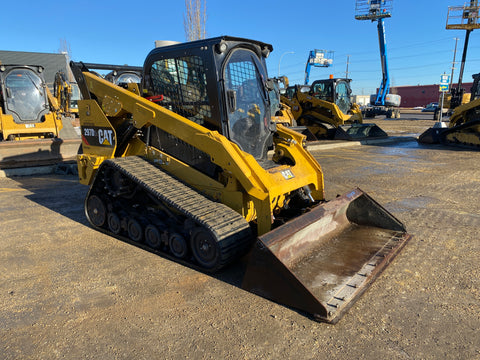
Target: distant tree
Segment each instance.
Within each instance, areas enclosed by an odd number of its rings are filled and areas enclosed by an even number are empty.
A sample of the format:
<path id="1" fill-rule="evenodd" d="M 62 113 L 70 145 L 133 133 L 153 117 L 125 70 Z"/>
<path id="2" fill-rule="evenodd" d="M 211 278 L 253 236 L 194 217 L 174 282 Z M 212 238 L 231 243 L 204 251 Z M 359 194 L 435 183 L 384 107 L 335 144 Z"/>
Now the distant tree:
<path id="1" fill-rule="evenodd" d="M 201 39 L 205 39 L 206 35 L 206 0 L 185 0 L 186 13 L 184 15 L 184 22 L 185 36 L 187 41 L 192 41 Z"/>
<path id="2" fill-rule="evenodd" d="M 59 53 L 67 54 L 68 58 L 71 59 L 71 50 L 70 45 L 67 41 L 67 40 L 63 38 L 61 39 L 60 40 L 60 46 L 58 50 L 58 54 Z"/>

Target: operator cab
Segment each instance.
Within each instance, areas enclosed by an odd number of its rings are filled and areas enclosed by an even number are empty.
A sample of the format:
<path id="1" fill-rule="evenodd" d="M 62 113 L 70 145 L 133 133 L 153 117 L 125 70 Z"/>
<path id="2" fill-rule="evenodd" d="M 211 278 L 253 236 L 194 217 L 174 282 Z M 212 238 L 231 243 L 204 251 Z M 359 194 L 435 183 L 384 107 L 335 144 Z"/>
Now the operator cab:
<path id="1" fill-rule="evenodd" d="M 78 101 L 81 100 L 80 90 L 77 83 L 72 83 L 71 86 L 72 93 L 71 95 L 70 104 L 70 108 L 75 110 L 78 111 Z"/>
<path id="2" fill-rule="evenodd" d="M 319 99 L 333 103 L 335 103 L 341 111 L 345 114 L 349 112 L 352 106 L 351 96 L 350 79 L 340 79 L 335 79 L 318 80 L 314 81 L 311 86 L 310 95 L 311 95 Z"/>
<path id="3" fill-rule="evenodd" d="M 285 90 L 284 94 L 283 95 L 290 100 L 292 100 L 296 92 L 298 91 L 302 93 L 306 93 L 310 92 L 310 85 L 291 85 L 293 86 L 288 86 Z"/>
<path id="4" fill-rule="evenodd" d="M 270 102 L 267 87 L 267 73 L 265 60 L 273 46 L 255 41 L 225 36 L 183 44 L 178 44 L 157 48 L 151 51 L 144 64 L 144 75 L 142 86 L 147 97 L 167 108 L 211 130 L 216 130 L 238 145 L 242 150 L 251 154 L 258 160 L 266 158 L 267 152 L 273 143 L 272 139 L 275 128 L 271 120 Z"/>
<path id="5" fill-rule="evenodd" d="M 470 101 L 476 100 L 476 99 L 480 98 L 480 73 L 472 75 L 472 77 L 474 80 L 471 90 L 471 96 Z"/>
<path id="6" fill-rule="evenodd" d="M 117 71 L 115 70 L 105 75 L 105 79 L 115 84 L 116 85 L 134 83 L 140 84 L 141 82 L 141 73 L 139 72 L 127 71 Z"/>
<path id="7" fill-rule="evenodd" d="M 0 94 L 3 112 L 12 116 L 15 124 L 31 124 L 45 122 L 45 115 L 49 112 L 49 108 L 47 94 L 45 88 L 45 83 L 42 77 L 43 67 L 39 66 L 0 65 L 0 70 L 1 90 Z"/>

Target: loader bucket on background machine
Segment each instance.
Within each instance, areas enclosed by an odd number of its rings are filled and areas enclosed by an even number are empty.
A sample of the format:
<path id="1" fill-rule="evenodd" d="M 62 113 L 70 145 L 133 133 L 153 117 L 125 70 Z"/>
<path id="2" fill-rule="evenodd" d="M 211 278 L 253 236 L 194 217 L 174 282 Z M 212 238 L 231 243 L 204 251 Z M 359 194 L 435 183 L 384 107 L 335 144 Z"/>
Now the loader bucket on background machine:
<path id="1" fill-rule="evenodd" d="M 373 123 L 355 123 L 348 125 L 342 125 L 337 128 L 334 139 L 337 140 L 364 140 L 373 139 L 388 138 L 388 134 L 377 125 Z"/>
<path id="2" fill-rule="evenodd" d="M 373 123 L 358 123 L 342 125 L 335 127 L 327 123 L 317 124 L 313 127 L 301 126 L 292 127 L 292 129 L 306 136 L 306 141 L 315 141 L 327 139 L 336 140 L 343 140 L 356 141 L 388 138 L 388 134 L 377 125 Z M 314 134 L 314 130 L 315 126 L 322 128 L 324 132 L 323 136 L 319 138 L 317 132 L 317 135 Z"/>
<path id="3" fill-rule="evenodd" d="M 407 234 L 403 224 L 365 193 L 358 188 L 327 203 L 258 238 L 250 254 L 250 258 L 242 286 L 246 290 L 277 302 L 310 314 L 315 320 L 336 323 L 344 313 L 367 288 L 403 247 L 411 236 Z"/>
<path id="4" fill-rule="evenodd" d="M 420 143 L 429 144 L 437 144 L 441 142 L 442 134 L 447 128 L 445 127 L 439 126 L 429 128 L 419 136 L 418 140 Z"/>

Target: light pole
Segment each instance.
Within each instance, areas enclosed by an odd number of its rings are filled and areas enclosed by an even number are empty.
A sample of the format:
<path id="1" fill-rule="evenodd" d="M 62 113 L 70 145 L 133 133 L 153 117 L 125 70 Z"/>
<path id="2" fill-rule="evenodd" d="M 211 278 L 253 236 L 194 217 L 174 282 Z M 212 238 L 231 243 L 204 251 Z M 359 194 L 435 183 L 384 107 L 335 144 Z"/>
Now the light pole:
<path id="1" fill-rule="evenodd" d="M 280 77 L 280 64 L 282 59 L 284 55 L 289 54 L 294 54 L 294 52 L 286 52 L 282 54 L 279 60 L 278 67 L 278 77 Z"/>

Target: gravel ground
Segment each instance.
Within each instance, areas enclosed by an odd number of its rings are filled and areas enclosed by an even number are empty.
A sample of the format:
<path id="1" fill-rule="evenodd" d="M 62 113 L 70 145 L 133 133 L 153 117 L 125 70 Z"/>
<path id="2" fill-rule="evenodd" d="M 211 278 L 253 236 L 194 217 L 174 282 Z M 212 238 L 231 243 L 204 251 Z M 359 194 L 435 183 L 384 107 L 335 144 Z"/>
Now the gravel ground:
<path id="1" fill-rule="evenodd" d="M 0 359 L 323 359 L 480 359 L 480 272 L 478 262 L 480 251 L 478 235 L 480 216 L 477 192 L 480 180 L 480 153 L 437 146 L 420 146 L 413 140 L 390 144 L 366 145 L 313 151 L 324 171 L 327 198 L 331 199 L 355 187 L 360 187 L 403 222 L 414 237 L 393 262 L 336 325 L 315 322 L 302 314 L 244 291 L 240 287 L 243 265 L 241 261 L 216 277 L 203 274 L 117 240 L 89 228 L 83 212 L 83 199 L 88 189 L 71 176 L 44 175 L 0 179 L 0 211 L 2 215 L 0 249 Z M 390 135 L 418 135 L 434 122 L 417 117 L 403 120 L 375 120 Z"/>

